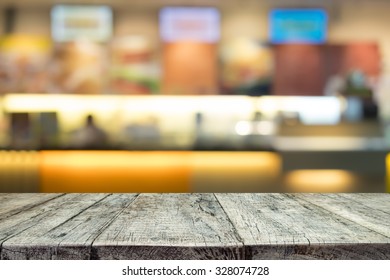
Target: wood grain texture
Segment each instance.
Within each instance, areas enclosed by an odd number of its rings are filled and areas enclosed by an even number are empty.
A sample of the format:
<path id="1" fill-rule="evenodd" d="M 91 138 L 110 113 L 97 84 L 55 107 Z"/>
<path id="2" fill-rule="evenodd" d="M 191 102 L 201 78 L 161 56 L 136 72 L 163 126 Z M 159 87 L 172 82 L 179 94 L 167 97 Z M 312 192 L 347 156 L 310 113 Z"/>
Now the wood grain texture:
<path id="1" fill-rule="evenodd" d="M 93 241 L 134 199 L 137 196 L 133 194 L 112 194 L 99 201 L 95 204 L 83 211 L 78 215 L 51 229 L 51 225 L 42 229 L 42 224 L 40 228 L 31 228 L 4 242 L 3 246 L 5 250 L 3 254 L 8 258 L 25 259 L 23 258 L 34 259 L 91 259 L 91 245 Z"/>
<path id="2" fill-rule="evenodd" d="M 367 194 L 363 196 L 352 194 L 298 194 L 295 197 L 314 204 L 322 208 L 332 212 L 342 217 L 390 238 L 390 194 Z"/>
<path id="3" fill-rule="evenodd" d="M 390 259 L 390 238 L 358 224 L 330 211 L 299 198 L 291 194 L 216 194 L 217 198 L 228 215 L 244 243 L 246 247 L 246 257 L 254 259 Z"/>
<path id="4" fill-rule="evenodd" d="M 97 238 L 93 244 L 94 257 L 98 259 L 239 259 L 243 258 L 243 245 L 240 238 L 213 194 L 141 194 L 129 207 L 125 209 L 109 227 Z"/>
<path id="5" fill-rule="evenodd" d="M 6 193 L 0 193 L 0 221 L 5 219 L 11 216 L 27 210 L 36 206 L 44 203 L 50 200 L 58 197 L 63 194 L 50 194 L 28 193 L 20 193 L 16 194 Z"/>
<path id="6" fill-rule="evenodd" d="M 57 254 L 56 249 L 58 244 L 54 243 L 49 240 L 39 243 L 41 238 L 46 234 L 70 220 L 75 218 L 82 212 L 89 208 L 109 195 L 105 194 L 68 194 L 59 197 L 15 215 L 5 220 L 0 223 L 0 231 L 1 259 L 51 259 L 53 255 Z M 68 231 L 73 229 L 67 228 Z"/>
<path id="7" fill-rule="evenodd" d="M 390 214 L 390 193 L 357 193 L 353 194 L 342 194 L 342 196 L 349 199 L 365 205 L 371 209 L 380 210 L 388 214 Z"/>
<path id="8" fill-rule="evenodd" d="M 390 194 L 237 194 L 102 194 L 0 194 L 0 255 L 2 259 L 244 259 L 390 259 Z"/>

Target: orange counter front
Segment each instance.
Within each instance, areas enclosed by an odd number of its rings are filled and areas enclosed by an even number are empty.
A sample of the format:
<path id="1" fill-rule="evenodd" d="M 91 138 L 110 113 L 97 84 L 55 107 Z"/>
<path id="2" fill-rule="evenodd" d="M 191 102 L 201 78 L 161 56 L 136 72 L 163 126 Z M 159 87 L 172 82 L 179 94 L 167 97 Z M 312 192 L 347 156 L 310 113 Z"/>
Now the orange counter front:
<path id="1" fill-rule="evenodd" d="M 41 151 L 40 156 L 40 192 L 214 192 L 218 191 L 245 192 L 263 191 L 275 184 L 280 172 L 280 160 L 277 154 L 266 152 L 202 152 L 180 151 Z"/>
<path id="2" fill-rule="evenodd" d="M 283 155 L 270 152 L 251 152 L 215 151 L 211 152 L 199 151 L 0 151 L 0 192 L 182 192 L 382 192 L 386 191 L 384 179 L 381 174 L 373 175 L 339 169 L 310 169 L 285 170 L 286 162 L 282 163 Z M 390 156 L 387 156 L 387 192 L 390 192 Z"/>
<path id="3" fill-rule="evenodd" d="M 390 193 L 390 154 L 388 154 L 386 158 L 386 171 L 387 175 L 386 178 L 387 192 Z"/>

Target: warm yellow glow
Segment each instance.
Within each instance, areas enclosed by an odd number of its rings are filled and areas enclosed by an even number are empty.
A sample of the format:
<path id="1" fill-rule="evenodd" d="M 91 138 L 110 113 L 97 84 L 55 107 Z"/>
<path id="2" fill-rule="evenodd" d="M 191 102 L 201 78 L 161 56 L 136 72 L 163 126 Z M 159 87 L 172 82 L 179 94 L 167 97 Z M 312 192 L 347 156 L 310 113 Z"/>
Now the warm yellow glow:
<path id="1" fill-rule="evenodd" d="M 0 192 L 37 192 L 39 188 L 39 174 L 38 170 L 39 166 L 39 152 L 33 151 L 10 151 L 0 150 Z"/>
<path id="2" fill-rule="evenodd" d="M 260 111 L 264 113 L 268 116 L 274 116 L 278 112 L 278 108 L 280 108 L 281 102 L 281 98 L 283 97 L 277 96 L 265 96 L 260 99 L 259 100 L 257 108 Z"/>
<path id="3" fill-rule="evenodd" d="M 253 100 L 248 97 L 240 96 L 131 96 L 108 95 L 106 96 L 98 95 L 49 94 L 7 94 L 4 98 L 3 107 L 6 112 L 57 112 L 60 124 L 64 131 L 68 131 L 77 128 L 82 125 L 85 115 L 90 113 L 95 115 L 101 125 L 109 124 L 108 128 L 119 123 L 112 120 L 116 116 L 120 116 L 122 122 L 130 122 L 137 121 L 142 118 L 153 116 L 158 118 L 160 129 L 169 131 L 173 129 L 189 134 L 191 133 L 191 126 L 195 120 L 195 114 L 198 112 L 206 114 L 212 120 L 216 119 L 216 116 L 228 123 L 230 121 L 226 117 L 226 112 L 229 112 L 229 117 L 233 117 L 239 120 L 250 118 L 253 109 L 252 104 Z M 175 123 L 174 127 L 171 123 Z"/>
<path id="4" fill-rule="evenodd" d="M 184 152 L 141 152 L 119 151 L 41 151 L 41 191 L 44 192 L 189 192 L 189 187 L 190 169 L 188 163 L 188 153 Z"/>
<path id="5" fill-rule="evenodd" d="M 7 94 L 4 98 L 4 110 L 11 112 L 33 112 L 56 111 L 60 112 L 63 111 L 82 112 L 97 111 L 104 112 L 118 109 L 122 102 L 121 96 L 100 96 L 59 94 L 52 94 L 48 95 L 44 94 L 19 94 Z"/>
<path id="6" fill-rule="evenodd" d="M 202 152 L 180 151 L 155 151 L 151 152 L 139 151 L 40 151 L 40 173 L 41 183 L 40 191 L 45 192 L 170 192 L 231 191 L 239 192 L 250 191 L 262 191 L 278 178 L 280 171 L 280 157 L 276 154 L 269 152 Z"/>
<path id="7" fill-rule="evenodd" d="M 4 97 L 3 106 L 5 111 L 12 112 L 37 112 L 52 111 L 56 111 L 60 105 L 64 101 L 58 99 L 58 95 L 54 95 L 46 96 L 39 94 L 9 94 Z"/>
<path id="8" fill-rule="evenodd" d="M 191 155 L 192 176 L 191 180 L 192 191 L 197 192 L 262 192 L 266 191 L 270 192 L 275 191 L 280 174 L 281 164 L 281 160 L 278 154 L 270 152 L 196 152 Z"/>
<path id="9" fill-rule="evenodd" d="M 279 156 L 277 154 L 270 152 L 194 152 L 192 154 L 193 164 L 206 168 L 215 167 L 217 168 L 232 167 L 240 169 L 251 168 L 260 168 L 269 167 L 277 169 L 279 168 L 280 160 Z"/>
<path id="10" fill-rule="evenodd" d="M 49 54 L 51 47 L 50 40 L 44 36 L 24 34 L 15 34 L 11 35 L 5 36 L 0 40 L 0 51 L 7 54 L 12 54 L 34 55 L 41 54 L 45 55 Z"/>
<path id="11" fill-rule="evenodd" d="M 186 152 L 173 152 L 165 153 L 167 152 L 127 151 L 43 151 L 42 154 L 46 157 L 47 163 L 53 166 L 66 165 L 76 169 L 83 168 L 99 169 L 112 168 L 118 169 L 123 168 L 150 168 L 159 167 L 182 166 L 186 157 Z"/>
<path id="12" fill-rule="evenodd" d="M 203 96 L 197 99 L 198 110 L 202 112 L 206 112 L 216 114 L 222 113 L 223 115 L 227 112 L 232 115 L 247 116 L 249 117 L 253 110 L 254 109 L 253 104 L 253 98 L 245 96 Z"/>
<path id="13" fill-rule="evenodd" d="M 387 180 L 386 179 L 387 183 L 387 192 L 389 192 L 390 194 L 390 154 L 388 154 L 386 158 L 386 167 L 387 173 L 386 178 Z"/>
<path id="14" fill-rule="evenodd" d="M 32 113 L 41 112 L 56 112 L 58 116 L 59 125 L 64 132 L 67 132 L 79 128 L 84 125 L 86 114 L 94 114 L 98 124 L 104 126 L 110 133 L 118 129 L 120 122 L 117 121 L 117 114 L 122 109 L 124 96 L 104 96 L 57 94 L 8 94 L 4 97 L 3 104 L 4 111 L 9 112 L 28 112 Z"/>
<path id="15" fill-rule="evenodd" d="M 286 175 L 286 183 L 288 191 L 293 192 L 348 192 L 353 190 L 353 185 L 355 178 L 350 172 L 341 170 L 298 170 L 290 172 Z"/>

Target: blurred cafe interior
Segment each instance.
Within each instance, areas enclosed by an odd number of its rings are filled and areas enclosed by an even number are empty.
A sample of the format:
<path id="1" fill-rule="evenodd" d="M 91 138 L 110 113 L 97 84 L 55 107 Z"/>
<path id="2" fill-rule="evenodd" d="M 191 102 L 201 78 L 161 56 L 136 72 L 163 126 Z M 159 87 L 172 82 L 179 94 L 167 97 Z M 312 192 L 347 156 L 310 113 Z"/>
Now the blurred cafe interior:
<path id="1" fill-rule="evenodd" d="M 390 1 L 382 0 L 151 0 L 73 1 L 43 0 L 20 1 L 0 0 L 0 192 L 389 192 L 390 102 Z"/>

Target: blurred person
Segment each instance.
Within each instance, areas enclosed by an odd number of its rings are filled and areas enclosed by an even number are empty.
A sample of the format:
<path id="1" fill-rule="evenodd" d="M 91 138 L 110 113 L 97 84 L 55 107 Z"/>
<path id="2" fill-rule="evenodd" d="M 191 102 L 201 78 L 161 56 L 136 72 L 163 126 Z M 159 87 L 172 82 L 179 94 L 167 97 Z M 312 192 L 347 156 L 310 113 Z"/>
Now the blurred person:
<path id="1" fill-rule="evenodd" d="M 106 132 L 95 124 L 94 118 L 90 113 L 86 119 L 85 126 L 77 131 L 76 132 L 74 141 L 77 148 L 86 149 L 102 149 L 107 148 L 108 144 L 108 138 Z"/>
<path id="2" fill-rule="evenodd" d="M 205 140 L 204 125 L 204 114 L 200 112 L 196 112 L 195 117 L 195 138 L 193 146 L 194 151 L 195 150 L 201 150 L 205 148 L 207 148 L 207 140 Z"/>
<path id="3" fill-rule="evenodd" d="M 370 80 L 367 76 L 367 73 L 361 69 L 357 68 L 348 72 L 347 78 L 347 82 L 345 92 L 345 96 L 350 97 L 350 96 L 358 98 L 362 102 L 363 108 L 363 119 L 377 119 L 378 115 L 378 106 L 374 97 L 374 89 Z"/>
<path id="4" fill-rule="evenodd" d="M 346 87 L 344 91 L 344 95 L 353 96 L 357 96 L 363 98 L 371 98 L 372 96 L 372 89 L 366 74 L 362 69 L 356 68 L 357 69 L 352 69 L 347 73 L 346 80 Z"/>
<path id="5" fill-rule="evenodd" d="M 346 91 L 348 84 L 346 75 L 344 75 L 342 71 L 338 71 L 338 72 L 328 78 L 323 92 L 324 96 L 329 96 L 342 97 L 345 103 L 345 107 L 342 113 L 343 119 L 350 122 L 360 121 L 363 117 L 363 105 L 360 97 L 354 96 L 349 96 Z"/>
<path id="6" fill-rule="evenodd" d="M 337 73 L 337 74 L 330 76 L 327 81 L 324 90 L 324 96 L 340 96 L 345 91 L 346 85 L 346 80 L 342 74 L 341 73 Z"/>

